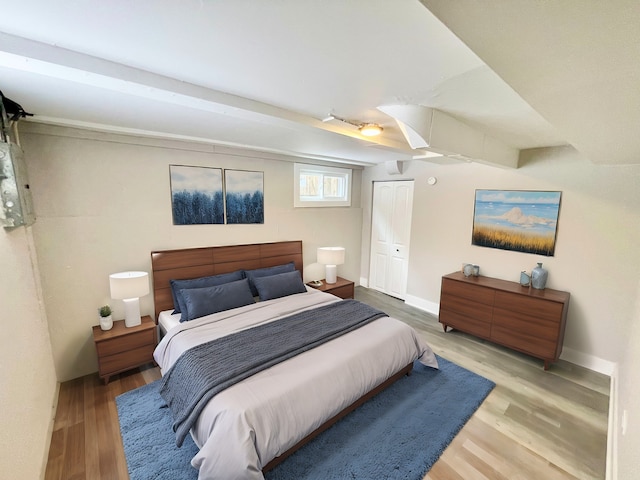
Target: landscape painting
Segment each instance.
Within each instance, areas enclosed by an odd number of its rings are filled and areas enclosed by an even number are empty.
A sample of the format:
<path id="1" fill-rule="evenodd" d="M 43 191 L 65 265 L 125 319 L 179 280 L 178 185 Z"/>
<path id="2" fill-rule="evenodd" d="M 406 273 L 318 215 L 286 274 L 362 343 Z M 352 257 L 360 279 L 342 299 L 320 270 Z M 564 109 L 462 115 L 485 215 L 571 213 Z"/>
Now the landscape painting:
<path id="1" fill-rule="evenodd" d="M 211 224 L 224 224 L 224 206 L 222 169 L 216 168 L 170 165 L 170 178 L 172 202 L 173 224 L 178 225 Z"/>
<path id="2" fill-rule="evenodd" d="M 561 196 L 561 192 L 553 191 L 516 191 L 494 190 L 476 190 L 472 240 L 473 245 L 530 253 L 538 255 L 554 256 Z"/>
<path id="3" fill-rule="evenodd" d="M 224 175 L 225 186 L 226 216 L 226 224 L 264 224 L 264 213 L 263 172 L 234 170 L 225 170 Z"/>

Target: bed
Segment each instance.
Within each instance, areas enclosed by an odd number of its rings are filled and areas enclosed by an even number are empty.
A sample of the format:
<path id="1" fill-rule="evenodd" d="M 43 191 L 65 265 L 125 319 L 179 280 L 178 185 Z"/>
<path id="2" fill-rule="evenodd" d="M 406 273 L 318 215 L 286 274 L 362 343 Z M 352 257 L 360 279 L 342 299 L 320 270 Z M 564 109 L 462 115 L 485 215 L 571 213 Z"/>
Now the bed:
<path id="1" fill-rule="evenodd" d="M 233 371 L 241 375 L 228 386 L 223 382 L 216 384 L 196 402 L 201 407 L 189 413 L 192 422 L 176 423 L 177 442 L 181 443 L 187 430 L 200 450 L 191 463 L 199 471 L 199 479 L 263 479 L 263 474 L 332 424 L 396 380 L 409 373 L 415 360 L 437 369 L 435 355 L 411 327 L 353 300 L 344 300 L 302 284 L 302 241 L 283 242 L 173 250 L 152 252 L 154 307 L 162 338 L 153 355 L 163 374 L 163 395 L 170 405 L 174 419 L 182 417 L 173 404 L 181 404 L 192 384 L 200 384 L 210 371 L 219 372 L 214 377 Z M 217 300 L 223 303 L 235 295 L 227 293 L 245 287 L 247 282 L 260 289 L 252 289 L 251 298 L 257 293 L 260 301 L 246 301 L 238 307 L 200 315 L 200 303 L 189 302 L 196 293 L 217 291 Z M 325 340 L 307 345 L 300 342 L 300 349 L 288 348 L 299 340 L 286 337 L 298 325 L 314 332 L 331 328 L 346 316 L 353 325 L 344 331 L 329 335 L 318 333 Z M 222 287 L 181 289 L 183 311 L 174 314 L 176 286 L 189 285 L 192 279 L 227 276 L 232 279 Z M 236 356 L 248 367 L 227 366 L 217 359 Z M 189 356 L 199 351 L 209 366 L 195 366 Z M 289 349 L 281 361 L 270 358 L 278 348 Z M 254 281 L 232 280 L 238 271 Z M 179 322 L 185 311 L 194 318 Z M 204 348 L 219 348 L 215 355 Z M 296 286 L 291 293 L 289 283 Z M 254 278 L 258 271 L 263 278 Z"/>

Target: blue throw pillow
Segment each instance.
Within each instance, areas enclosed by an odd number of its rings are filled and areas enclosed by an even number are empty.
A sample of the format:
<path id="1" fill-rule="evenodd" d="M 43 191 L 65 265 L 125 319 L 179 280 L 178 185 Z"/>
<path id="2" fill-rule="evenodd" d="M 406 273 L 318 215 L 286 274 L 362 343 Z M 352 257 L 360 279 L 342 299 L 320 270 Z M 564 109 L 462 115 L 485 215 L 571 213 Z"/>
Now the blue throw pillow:
<path id="1" fill-rule="evenodd" d="M 273 299 L 299 293 L 303 293 L 307 291 L 302 279 L 299 271 L 295 270 L 293 272 L 289 272 L 268 276 L 254 278 L 255 285 L 261 301 Z"/>
<path id="2" fill-rule="evenodd" d="M 254 296 L 258 296 L 258 292 L 255 285 L 255 279 L 267 276 L 270 276 L 282 273 L 296 271 L 294 261 L 286 264 L 276 266 L 244 271 L 245 278 L 249 280 L 250 287 L 252 292 Z"/>
<path id="3" fill-rule="evenodd" d="M 201 277 L 192 279 L 178 280 L 170 280 L 170 284 L 172 292 L 174 307 L 174 314 L 182 312 L 182 297 L 180 294 L 180 290 L 187 289 L 209 287 L 240 280 L 244 278 L 242 270 L 236 270 L 238 271 L 213 276 Z"/>
<path id="4" fill-rule="evenodd" d="M 247 278 L 242 280 L 209 287 L 186 289 L 181 290 L 181 294 L 184 300 L 184 305 L 185 309 L 182 314 L 181 322 L 195 319 L 207 315 L 247 305 L 254 303 L 254 299 L 251 293 Z"/>

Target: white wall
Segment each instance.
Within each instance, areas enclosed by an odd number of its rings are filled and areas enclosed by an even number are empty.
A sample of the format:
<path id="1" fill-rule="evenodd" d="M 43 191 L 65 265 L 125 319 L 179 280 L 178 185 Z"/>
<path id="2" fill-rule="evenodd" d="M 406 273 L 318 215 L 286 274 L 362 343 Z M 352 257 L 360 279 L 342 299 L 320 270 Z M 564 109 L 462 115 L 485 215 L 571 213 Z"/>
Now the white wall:
<path id="1" fill-rule="evenodd" d="M 97 307 L 106 303 L 112 304 L 115 319 L 123 318 L 122 302 L 109 299 L 108 274 L 125 270 L 141 270 L 150 272 L 150 251 L 164 249 L 287 240 L 303 240 L 304 266 L 315 263 L 315 248 L 325 245 L 342 245 L 348 250 L 346 264 L 339 267 L 339 275 L 354 279 L 358 278 L 361 223 L 360 193 L 361 169 L 354 170 L 353 207 L 293 209 L 293 163 L 281 156 L 210 146 L 118 136 L 27 123 L 20 132 L 29 172 L 37 221 L 33 227 L 58 381 L 64 381 L 96 371 L 97 362 L 90 326 L 98 324 Z M 264 171 L 265 225 L 212 225 L 176 226 L 172 225 L 169 164 L 217 167 Z M 153 314 L 152 295 L 141 298 L 141 314 Z"/>
<path id="2" fill-rule="evenodd" d="M 481 274 L 518 282 L 520 270 L 531 270 L 540 260 L 549 271 L 548 287 L 571 292 L 571 297 L 562 358 L 608 373 L 615 362 L 619 362 L 626 343 L 627 332 L 632 320 L 640 256 L 638 241 L 640 237 L 640 166 L 597 166 L 582 158 L 571 147 L 527 151 L 521 160 L 521 167 L 517 169 L 501 169 L 476 163 L 439 165 L 418 161 L 407 162 L 402 175 L 387 175 L 382 166 L 366 168 L 363 174 L 363 245 L 361 261 L 361 278 L 367 279 L 371 208 L 371 185 L 374 180 L 413 178 L 415 182 L 412 231 L 407 294 L 407 301 L 437 313 L 442 275 L 458 270 L 463 262 L 479 264 Z M 544 257 L 471 245 L 475 189 L 552 190 L 562 192 L 556 249 L 554 257 Z M 438 182 L 431 187 L 426 181 L 429 176 L 437 176 Z"/>
<path id="3" fill-rule="evenodd" d="M 41 478 L 46 459 L 53 418 L 53 408 L 57 394 L 57 385 L 50 344 L 46 318 L 41 307 L 35 250 L 30 228 L 20 227 L 10 230 L 0 229 L 0 263 L 2 270 L 0 277 L 0 304 L 2 308 L 3 326 L 0 343 L 0 472 L 8 478 L 19 480 L 31 480 Z"/>
<path id="4" fill-rule="evenodd" d="M 623 358 L 619 365 L 618 390 L 618 403 L 614 409 L 617 413 L 615 433 L 616 437 L 613 444 L 617 446 L 617 452 L 612 453 L 616 455 L 617 478 L 621 480 L 640 478 L 640 410 L 638 406 L 638 398 L 640 398 L 640 383 L 638 379 L 638 371 L 640 367 L 640 282 L 637 282 L 637 291 L 634 314 L 629 330 L 625 332 L 628 337 L 628 344 L 624 350 Z M 623 434 L 622 421 L 627 422 Z M 623 421 L 623 411 L 626 417 Z"/>

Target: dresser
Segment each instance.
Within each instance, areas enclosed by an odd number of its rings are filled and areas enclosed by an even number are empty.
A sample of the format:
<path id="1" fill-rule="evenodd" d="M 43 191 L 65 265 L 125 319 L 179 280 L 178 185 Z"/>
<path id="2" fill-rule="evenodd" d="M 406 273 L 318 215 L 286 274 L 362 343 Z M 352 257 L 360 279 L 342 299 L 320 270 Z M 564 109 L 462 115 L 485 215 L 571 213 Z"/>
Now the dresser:
<path id="1" fill-rule="evenodd" d="M 550 363 L 557 361 L 562 350 L 570 293 L 562 291 L 550 289 L 539 290 L 528 287 L 523 287 L 518 283 L 484 276 L 466 277 L 460 272 L 455 272 L 442 277 L 439 318 L 445 332 L 450 327 L 539 358 L 544 361 L 544 370 L 548 369 Z"/>
<path id="2" fill-rule="evenodd" d="M 133 327 L 125 327 L 124 320 L 114 321 L 112 329 L 104 331 L 98 326 L 93 326 L 93 336 L 98 357 L 99 375 L 106 385 L 109 381 L 110 377 L 118 373 L 149 363 L 154 362 L 153 353 L 157 343 L 156 324 L 150 316 L 144 316 L 141 320 L 141 324 Z"/>

